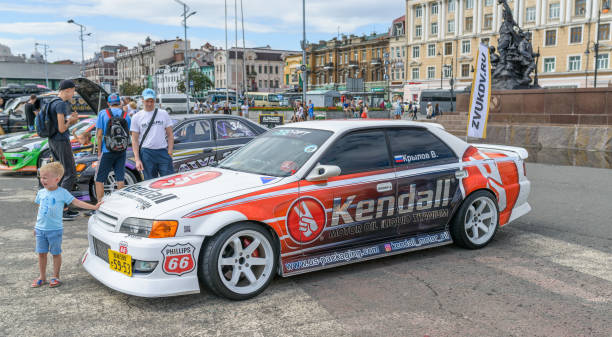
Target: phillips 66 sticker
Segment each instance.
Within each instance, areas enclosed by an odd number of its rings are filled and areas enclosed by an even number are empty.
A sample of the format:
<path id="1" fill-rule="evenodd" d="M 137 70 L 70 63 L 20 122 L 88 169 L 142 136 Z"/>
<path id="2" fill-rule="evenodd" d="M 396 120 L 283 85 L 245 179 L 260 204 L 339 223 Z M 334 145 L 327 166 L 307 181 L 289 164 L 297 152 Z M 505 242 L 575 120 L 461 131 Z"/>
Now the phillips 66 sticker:
<path id="1" fill-rule="evenodd" d="M 195 270 L 195 260 L 194 255 L 195 251 L 195 247 L 188 243 L 186 244 L 182 244 L 168 245 L 162 249 L 163 258 L 163 264 L 162 268 L 163 272 L 169 275 L 175 275 L 180 276 Z"/>

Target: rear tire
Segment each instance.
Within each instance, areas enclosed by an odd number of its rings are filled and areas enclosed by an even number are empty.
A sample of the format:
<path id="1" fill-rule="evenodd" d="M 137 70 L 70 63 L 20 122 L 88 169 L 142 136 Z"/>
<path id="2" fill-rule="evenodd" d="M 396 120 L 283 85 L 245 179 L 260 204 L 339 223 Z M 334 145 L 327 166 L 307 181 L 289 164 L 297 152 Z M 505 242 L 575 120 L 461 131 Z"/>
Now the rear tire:
<path id="1" fill-rule="evenodd" d="M 232 300 L 245 300 L 256 296 L 265 290 L 273 279 L 277 269 L 278 257 L 278 251 L 270 234 L 267 230 L 259 225 L 249 222 L 240 222 L 227 227 L 205 242 L 201 250 L 199 267 L 201 277 L 205 285 L 214 293 Z"/>
<path id="2" fill-rule="evenodd" d="M 464 248 L 471 249 L 478 249 L 483 247 L 490 243 L 495 235 L 499 222 L 499 212 L 496 197 L 491 192 L 484 190 L 480 190 L 473 193 L 466 198 L 457 212 L 451 223 L 450 230 L 454 243 Z"/>
<path id="3" fill-rule="evenodd" d="M 105 196 L 117 190 L 115 178 L 114 171 L 111 171 L 104 185 L 104 194 Z M 134 174 L 126 168 L 125 172 L 124 181 L 124 185 L 127 186 L 137 183 L 138 181 Z M 95 179 L 92 179 L 90 190 L 90 198 L 93 202 L 97 202 L 95 184 Z"/>

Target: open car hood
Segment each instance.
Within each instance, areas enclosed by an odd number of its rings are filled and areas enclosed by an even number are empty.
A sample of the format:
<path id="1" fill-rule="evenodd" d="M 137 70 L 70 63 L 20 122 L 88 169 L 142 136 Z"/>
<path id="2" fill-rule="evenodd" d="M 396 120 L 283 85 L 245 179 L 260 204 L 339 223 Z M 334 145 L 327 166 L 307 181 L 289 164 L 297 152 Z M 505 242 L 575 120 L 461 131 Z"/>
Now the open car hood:
<path id="1" fill-rule="evenodd" d="M 103 109 L 108 108 L 107 100 L 109 95 L 104 88 L 93 82 L 85 78 L 75 78 L 71 79 L 75 84 L 76 88 L 75 89 L 76 91 L 87 104 L 91 107 L 93 112 L 96 113 Z"/>

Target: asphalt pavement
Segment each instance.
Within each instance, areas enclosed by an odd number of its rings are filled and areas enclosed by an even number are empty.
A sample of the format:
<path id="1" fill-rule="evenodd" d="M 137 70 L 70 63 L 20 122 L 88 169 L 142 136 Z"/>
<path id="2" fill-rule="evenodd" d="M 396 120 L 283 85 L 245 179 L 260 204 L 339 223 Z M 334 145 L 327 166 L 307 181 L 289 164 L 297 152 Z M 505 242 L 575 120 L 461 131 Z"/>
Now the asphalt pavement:
<path id="1" fill-rule="evenodd" d="M 37 208 L 33 202 L 37 186 L 34 176 L 4 173 L 0 175 L 0 307 L 0 336 L 174 336 L 555 336 L 612 336 L 612 170 L 592 168 L 527 164 L 527 173 L 532 182 L 531 213 L 499 231 L 492 243 L 482 250 L 472 251 L 450 245 L 287 278 L 277 277 L 264 293 L 250 301 L 234 302 L 219 298 L 205 291 L 200 294 L 160 299 L 146 299 L 124 295 L 105 287 L 90 276 L 79 264 L 86 245 L 86 217 L 65 224 L 63 249 L 62 286 L 54 289 L 47 288 L 31 289 L 30 284 L 37 275 L 37 261 L 32 233 Z"/>

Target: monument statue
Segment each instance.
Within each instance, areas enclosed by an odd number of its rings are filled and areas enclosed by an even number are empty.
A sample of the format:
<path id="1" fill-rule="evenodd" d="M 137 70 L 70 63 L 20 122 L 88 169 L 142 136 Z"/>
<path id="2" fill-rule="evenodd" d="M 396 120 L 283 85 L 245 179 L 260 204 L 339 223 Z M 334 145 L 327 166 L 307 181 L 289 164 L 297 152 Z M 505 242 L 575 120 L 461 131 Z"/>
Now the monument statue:
<path id="1" fill-rule="evenodd" d="M 497 50 L 499 55 L 495 54 L 495 47 L 490 46 L 490 50 L 492 69 L 492 85 L 493 89 L 514 89 L 537 88 L 537 81 L 532 80 L 531 74 L 536 68 L 536 59 L 539 55 L 533 52 L 531 37 L 531 32 L 525 32 L 518 26 L 513 17 L 512 12 L 506 0 L 498 0 L 498 4 L 503 5 L 503 21 L 500 28 Z"/>

